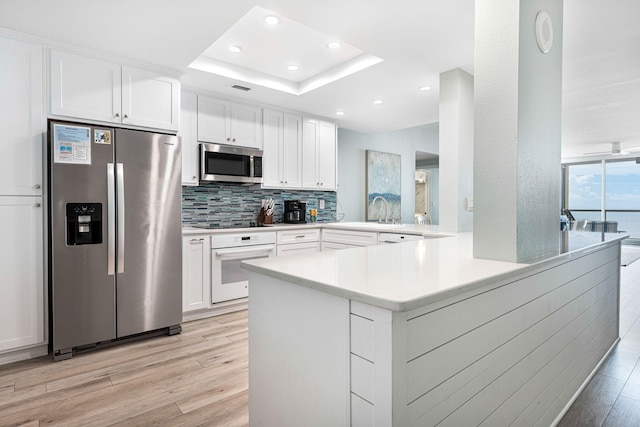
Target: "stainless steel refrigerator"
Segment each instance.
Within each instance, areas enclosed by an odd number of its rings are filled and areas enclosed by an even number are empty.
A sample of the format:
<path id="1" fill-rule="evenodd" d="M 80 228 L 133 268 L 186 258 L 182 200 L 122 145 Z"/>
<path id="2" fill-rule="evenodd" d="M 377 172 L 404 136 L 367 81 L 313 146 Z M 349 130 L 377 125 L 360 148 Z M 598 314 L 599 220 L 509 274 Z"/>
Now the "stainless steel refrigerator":
<path id="1" fill-rule="evenodd" d="M 180 140 L 177 136 L 69 122 L 49 121 L 49 272 L 51 345 L 55 360 L 70 358 L 74 352 L 115 342 L 150 331 L 173 334 L 181 331 L 182 310 L 181 271 L 181 171 Z"/>

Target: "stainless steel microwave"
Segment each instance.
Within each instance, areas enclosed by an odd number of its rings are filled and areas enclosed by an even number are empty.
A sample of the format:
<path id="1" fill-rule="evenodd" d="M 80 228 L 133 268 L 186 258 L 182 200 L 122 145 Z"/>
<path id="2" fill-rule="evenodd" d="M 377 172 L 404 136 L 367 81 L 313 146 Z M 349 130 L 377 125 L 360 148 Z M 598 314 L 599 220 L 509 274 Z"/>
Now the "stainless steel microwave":
<path id="1" fill-rule="evenodd" d="M 262 150 L 218 144 L 200 143 L 200 181 L 217 182 L 234 182 L 247 184 L 262 183 Z"/>

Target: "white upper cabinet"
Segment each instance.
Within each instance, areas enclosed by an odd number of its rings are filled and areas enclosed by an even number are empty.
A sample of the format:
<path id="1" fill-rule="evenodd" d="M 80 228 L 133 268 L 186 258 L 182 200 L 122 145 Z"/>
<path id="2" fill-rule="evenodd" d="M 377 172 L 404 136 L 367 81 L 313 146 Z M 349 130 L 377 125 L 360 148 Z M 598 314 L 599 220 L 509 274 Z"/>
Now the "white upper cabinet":
<path id="1" fill-rule="evenodd" d="M 181 110 L 180 125 L 178 134 L 182 139 L 182 185 L 186 185 L 191 186 L 199 184 L 199 157 L 197 135 L 197 95 L 190 92 L 182 92 L 181 97 Z"/>
<path id="2" fill-rule="evenodd" d="M 318 180 L 322 189 L 332 190 L 336 188 L 337 154 L 337 147 L 336 124 L 322 121 L 321 120 L 319 130 L 319 143 L 317 149 L 318 163 L 317 168 Z"/>
<path id="3" fill-rule="evenodd" d="M 178 127 L 180 86 L 179 80 L 156 73 L 62 51 L 51 50 L 51 114 L 97 121 L 177 131 Z"/>
<path id="4" fill-rule="evenodd" d="M 301 117 L 286 113 L 265 109 L 263 126 L 264 132 L 263 175 L 263 187 L 288 188 L 301 188 Z"/>
<path id="5" fill-rule="evenodd" d="M 51 50 L 51 113 L 55 115 L 74 117 L 113 123 L 121 123 L 121 65 L 60 51 Z"/>
<path id="6" fill-rule="evenodd" d="M 262 149 L 263 145 L 262 132 L 262 116 L 260 107 L 234 103 L 205 96 L 199 95 L 198 100 L 197 138 L 199 142 L 204 142 L 234 145 Z"/>
<path id="7" fill-rule="evenodd" d="M 284 126 L 282 150 L 281 152 L 283 165 L 283 178 L 287 187 L 301 187 L 302 183 L 302 117 L 286 113 L 284 113 Z"/>
<path id="8" fill-rule="evenodd" d="M 232 115 L 231 124 L 231 135 L 234 145 L 263 149 L 262 134 L 262 125 L 261 127 L 262 118 L 261 114 L 262 112 L 260 107 L 240 104 L 231 104 Z"/>
<path id="9" fill-rule="evenodd" d="M 335 190 L 336 186 L 336 129 L 335 124 L 313 119 L 305 118 L 303 122 L 303 147 L 302 151 L 303 161 L 302 169 L 303 173 L 302 184 L 304 188 L 315 190 Z"/>
<path id="10" fill-rule="evenodd" d="M 42 195 L 43 112 L 42 89 L 42 47 L 32 44 L 0 37 L 0 128 L 2 132 L 0 139 L 0 149 L 3 153 L 0 157 L 0 195 Z"/>
<path id="11" fill-rule="evenodd" d="M 122 66 L 122 123 L 160 129 L 178 130 L 180 99 L 180 82 L 176 79 L 164 76 L 156 73 L 130 67 Z"/>

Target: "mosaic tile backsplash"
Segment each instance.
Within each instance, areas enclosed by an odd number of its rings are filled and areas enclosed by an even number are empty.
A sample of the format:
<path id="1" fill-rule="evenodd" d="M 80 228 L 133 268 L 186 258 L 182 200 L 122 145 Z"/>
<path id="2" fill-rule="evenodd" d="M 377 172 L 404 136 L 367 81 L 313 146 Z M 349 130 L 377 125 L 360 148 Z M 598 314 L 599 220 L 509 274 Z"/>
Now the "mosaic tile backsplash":
<path id="1" fill-rule="evenodd" d="M 238 184 L 224 183 L 204 183 L 199 186 L 192 187 L 182 186 L 182 222 L 184 226 L 200 224 L 214 224 L 220 227 L 232 227 L 256 222 L 260 211 L 262 199 L 272 198 L 275 202 L 273 223 L 282 223 L 284 218 L 284 200 L 299 200 L 307 202 L 307 222 L 309 209 L 318 209 L 317 222 L 336 222 L 336 193 L 327 191 L 271 190 L 262 189 L 258 186 L 243 186 Z M 325 209 L 319 209 L 319 200 L 325 200 Z"/>

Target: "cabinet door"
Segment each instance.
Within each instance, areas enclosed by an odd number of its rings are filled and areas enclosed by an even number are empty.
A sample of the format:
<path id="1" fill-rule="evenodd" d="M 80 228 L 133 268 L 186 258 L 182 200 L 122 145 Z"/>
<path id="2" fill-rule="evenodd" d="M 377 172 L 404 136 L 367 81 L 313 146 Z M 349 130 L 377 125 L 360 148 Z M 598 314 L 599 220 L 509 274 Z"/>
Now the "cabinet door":
<path id="1" fill-rule="evenodd" d="M 210 266 L 211 249 L 209 236 L 199 235 L 183 236 L 183 312 L 207 308 L 209 307 L 211 283 Z"/>
<path id="2" fill-rule="evenodd" d="M 189 92 L 183 92 L 181 95 L 181 115 L 178 135 L 182 137 L 182 185 L 199 185 L 199 179 L 198 175 L 199 169 L 199 159 L 198 144 L 196 135 L 197 131 L 197 95 Z"/>
<path id="3" fill-rule="evenodd" d="M 0 128 L 2 132 L 0 139 L 0 195 L 42 195 L 42 163 L 43 141 L 42 116 L 42 50 L 40 46 L 34 45 L 0 37 L 0 103 Z"/>
<path id="4" fill-rule="evenodd" d="M 159 129 L 177 131 L 178 127 L 180 107 L 180 84 L 179 80 L 149 71 L 123 66 L 122 71 L 122 123 Z"/>
<path id="5" fill-rule="evenodd" d="M 319 126 L 320 124 L 318 120 L 304 118 L 303 122 L 302 155 L 302 184 L 304 188 L 317 189 L 319 185 L 319 182 L 317 174 L 317 147 L 319 135 Z"/>
<path id="6" fill-rule="evenodd" d="M 283 162 L 282 176 L 284 183 L 284 187 L 289 188 L 298 188 L 302 186 L 302 162 L 301 158 L 302 150 L 302 117 L 284 113 L 284 132 L 282 150 L 282 164 Z"/>
<path id="7" fill-rule="evenodd" d="M 231 143 L 235 145 L 260 149 L 263 147 L 262 136 L 262 129 L 261 125 L 262 121 L 261 112 L 261 108 L 253 106 L 238 104 L 231 104 L 232 115 L 231 126 Z"/>
<path id="8" fill-rule="evenodd" d="M 1 295 L 0 302 L 0 352 L 44 342 L 44 299 L 45 291 L 43 277 L 43 210 L 41 197 L 0 197 L 0 270 Z"/>
<path id="9" fill-rule="evenodd" d="M 197 127 L 197 141 L 224 144 L 229 144 L 231 141 L 231 104 L 230 102 L 204 96 L 198 96 Z"/>
<path id="10" fill-rule="evenodd" d="M 319 136 L 317 150 L 317 170 L 319 185 L 322 190 L 335 190 L 336 186 L 336 164 L 337 160 L 336 151 L 336 128 L 335 124 L 327 122 L 320 122 L 319 129 Z"/>
<path id="11" fill-rule="evenodd" d="M 282 170 L 283 166 L 282 162 L 283 152 L 283 139 L 284 123 L 283 125 L 284 113 L 265 109 L 263 114 L 263 187 L 282 187 L 284 183 Z"/>
<path id="12" fill-rule="evenodd" d="M 72 117 L 114 123 L 121 123 L 121 65 L 60 51 L 52 50 L 50 75 L 51 81 L 51 113 L 55 115 Z"/>

